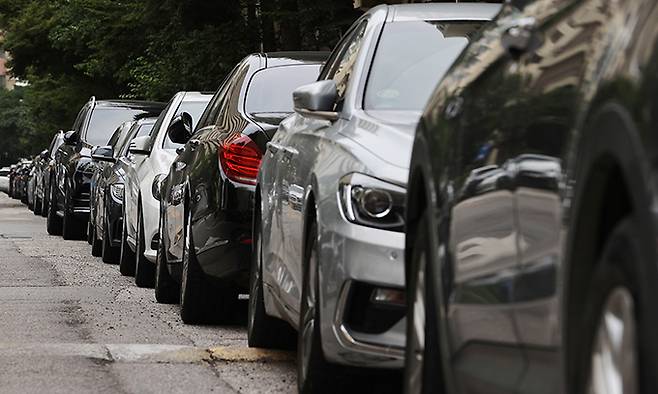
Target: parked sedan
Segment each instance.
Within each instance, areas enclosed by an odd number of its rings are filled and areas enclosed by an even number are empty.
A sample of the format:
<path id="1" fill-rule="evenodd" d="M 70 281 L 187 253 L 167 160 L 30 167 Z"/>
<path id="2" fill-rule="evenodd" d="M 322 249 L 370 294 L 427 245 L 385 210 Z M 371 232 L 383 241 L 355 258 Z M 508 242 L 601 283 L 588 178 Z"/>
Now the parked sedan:
<path id="1" fill-rule="evenodd" d="M 42 177 L 41 174 L 47 162 L 48 150 L 44 150 L 33 158 L 33 163 L 29 178 L 28 191 L 28 208 L 36 215 L 40 215 L 42 207 L 42 200 L 39 198 L 38 191 L 42 187 L 41 182 Z"/>
<path id="2" fill-rule="evenodd" d="M 9 167 L 2 167 L 0 170 L 0 192 L 3 192 L 9 194 L 9 175 L 11 168 Z"/>
<path id="3" fill-rule="evenodd" d="M 438 87 L 425 111 L 414 141 L 408 196 L 406 255 L 408 287 L 407 393 L 440 392 L 469 393 L 658 393 L 658 326 L 657 201 L 658 59 L 658 4 L 655 0 L 554 2 L 532 1 L 508 1 L 496 21 L 471 45 Z"/>
<path id="4" fill-rule="evenodd" d="M 135 283 L 141 287 L 152 287 L 155 279 L 155 263 L 159 240 L 159 202 L 152 193 L 154 183 L 166 175 L 180 145 L 172 142 L 166 132 L 173 119 L 182 114 L 190 119 L 191 124 L 195 124 L 206 107 L 212 95 L 198 92 L 179 92 L 171 100 L 154 125 L 152 135 L 137 138 L 132 142 L 135 155 L 130 159 L 134 162 L 127 169 L 125 188 L 122 242 L 120 262 L 120 272 L 125 275 L 135 275 Z"/>
<path id="5" fill-rule="evenodd" d="M 129 156 L 136 154 L 130 151 L 131 142 L 136 138 L 149 136 L 156 120 L 155 118 L 147 118 L 132 122 L 127 122 L 123 126 L 129 126 L 127 131 L 120 130 L 116 137 L 110 140 L 110 145 L 98 148 L 92 152 L 92 159 L 108 163 L 98 175 L 96 185 L 94 219 L 91 225 L 91 229 L 93 236 L 92 255 L 101 255 L 104 262 L 109 263 L 119 262 L 122 230 L 123 226 L 123 206 L 125 183 L 125 177 L 131 163 Z"/>
<path id="6" fill-rule="evenodd" d="M 299 86 L 316 80 L 322 63 L 326 58 L 326 53 L 255 54 L 248 56 L 238 64 L 216 93 L 202 117 L 194 135 L 188 118 L 182 117 L 173 123 L 169 131 L 172 141 L 186 145 L 172 165 L 162 195 L 162 238 L 156 285 L 156 296 L 159 301 L 172 302 L 180 297 L 182 320 L 186 323 L 197 323 L 211 319 L 227 320 L 232 318 L 239 292 L 247 289 L 252 236 L 251 229 L 254 188 L 262 154 L 281 120 L 292 112 L 291 92 Z M 212 316 L 210 306 L 217 306 L 217 312 Z"/>
<path id="7" fill-rule="evenodd" d="M 59 130 L 54 136 L 48 149 L 48 157 L 41 173 L 42 178 L 40 182 L 42 188 L 37 188 L 37 197 L 41 199 L 42 205 L 41 216 L 46 217 L 48 212 L 50 200 L 49 201 L 50 193 L 50 186 L 54 177 L 55 159 L 55 155 L 60 146 L 64 143 L 64 134 L 62 130 Z"/>
<path id="8" fill-rule="evenodd" d="M 252 270 L 249 317 L 249 346 L 268 347 L 281 345 L 280 318 L 298 330 L 298 380 L 300 392 L 315 392 L 322 389 L 340 391 L 341 373 L 334 365 L 402 369 L 405 340 L 404 245 L 404 208 L 408 167 L 416 125 L 433 88 L 478 30 L 499 11 L 500 6 L 493 4 L 425 4 L 375 7 L 359 19 L 335 49 L 318 82 L 300 88 L 293 93 L 296 114 L 282 122 L 265 155 L 259 176 L 256 203 L 258 213 L 254 228 L 256 256 Z"/>
<path id="9" fill-rule="evenodd" d="M 163 103 L 139 101 L 107 100 L 97 100 L 93 97 L 81 109 L 71 131 L 67 132 L 64 137 L 64 144 L 58 149 L 55 159 L 55 176 L 50 188 L 50 200 L 47 227 L 48 232 L 53 235 L 61 233 L 65 239 L 82 239 L 86 233 L 89 212 L 90 186 L 94 168 L 90 155 L 91 148 L 100 145 L 106 145 L 112 133 L 118 125 L 126 121 L 147 117 L 157 116 L 165 106 Z"/>

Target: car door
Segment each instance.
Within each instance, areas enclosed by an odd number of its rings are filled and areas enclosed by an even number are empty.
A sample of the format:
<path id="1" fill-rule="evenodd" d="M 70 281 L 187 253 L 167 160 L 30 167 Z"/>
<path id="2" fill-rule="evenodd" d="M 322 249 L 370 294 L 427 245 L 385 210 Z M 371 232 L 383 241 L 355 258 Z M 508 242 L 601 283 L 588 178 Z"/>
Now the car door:
<path id="1" fill-rule="evenodd" d="M 280 267 L 276 267 L 276 278 L 279 295 L 291 313 L 290 319 L 297 322 L 301 297 L 304 227 L 304 202 L 311 177 L 311 172 L 318 159 L 318 154 L 327 146 L 333 145 L 328 139 L 344 126 L 345 119 L 340 119 L 334 122 L 297 115 L 291 119 L 290 132 L 283 135 L 280 141 L 280 164 L 276 175 L 281 207 L 276 218 L 280 227 L 279 235 L 283 252 Z M 338 97 L 336 110 L 340 111 L 357 58 L 364 42 L 364 36 L 369 20 L 363 20 L 360 24 L 356 25 L 334 51 L 321 75 L 320 79 L 333 79 L 337 84 Z M 305 207 L 310 210 L 315 207 Z"/>
<path id="2" fill-rule="evenodd" d="M 516 319 L 517 309 L 516 289 L 520 271 L 514 178 L 516 168 L 513 161 L 520 155 L 520 143 L 517 131 L 524 118 L 523 107 L 518 104 L 518 92 L 522 84 L 512 56 L 503 48 L 499 37 L 521 13 L 506 6 L 501 15 L 475 43 L 469 47 L 465 56 L 447 83 L 455 86 L 443 109 L 444 124 L 452 139 L 444 141 L 449 164 L 448 175 L 450 181 L 448 185 L 450 203 L 446 213 L 448 219 L 439 231 L 448 233 L 441 241 L 444 263 L 439 274 L 444 287 L 449 348 L 455 382 L 461 393 L 482 392 L 494 393 L 513 392 L 524 373 L 526 364 Z"/>
<path id="3" fill-rule="evenodd" d="M 608 21 L 614 17 L 612 7 L 605 7 L 601 1 L 539 0 L 523 9 L 523 18 L 516 21 L 516 26 L 536 43 L 525 48 L 520 47 L 514 65 L 519 80 L 523 81 L 519 88 L 517 103 L 523 114 L 516 129 L 519 151 L 514 161 L 515 171 L 514 178 L 518 227 L 520 271 L 515 290 L 516 314 L 519 336 L 528 365 L 518 391 L 526 393 L 559 392 L 562 387 L 560 379 L 560 365 L 561 321 L 559 312 L 560 272 L 565 234 L 563 230 L 565 199 L 568 195 L 565 183 L 566 171 L 563 165 L 568 159 L 569 132 L 575 127 L 577 112 L 583 99 L 583 82 L 594 79 L 588 76 L 600 61 L 602 46 L 596 38 L 606 36 L 611 25 Z M 521 11 L 524 4 L 512 2 Z"/>

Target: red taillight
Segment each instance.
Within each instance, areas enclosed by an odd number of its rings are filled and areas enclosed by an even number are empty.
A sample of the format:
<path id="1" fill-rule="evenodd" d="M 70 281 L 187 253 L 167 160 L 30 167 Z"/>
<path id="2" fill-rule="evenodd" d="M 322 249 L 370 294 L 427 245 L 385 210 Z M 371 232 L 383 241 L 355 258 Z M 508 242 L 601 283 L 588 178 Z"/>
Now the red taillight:
<path id="1" fill-rule="evenodd" d="M 262 158 L 262 153 L 258 146 L 248 136 L 240 134 L 236 134 L 227 138 L 221 145 L 218 153 L 221 166 L 226 176 L 233 181 L 246 184 L 255 185 Z"/>

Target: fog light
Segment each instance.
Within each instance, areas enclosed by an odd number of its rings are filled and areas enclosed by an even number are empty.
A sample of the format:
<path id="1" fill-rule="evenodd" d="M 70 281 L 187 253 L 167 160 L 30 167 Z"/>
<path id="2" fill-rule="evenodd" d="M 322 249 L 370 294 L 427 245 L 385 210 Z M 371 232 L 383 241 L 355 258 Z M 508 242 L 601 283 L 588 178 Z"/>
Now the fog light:
<path id="1" fill-rule="evenodd" d="M 372 291 L 371 297 L 371 302 L 381 304 L 390 304 L 400 306 L 406 306 L 406 296 L 404 290 L 381 288 L 377 288 Z"/>

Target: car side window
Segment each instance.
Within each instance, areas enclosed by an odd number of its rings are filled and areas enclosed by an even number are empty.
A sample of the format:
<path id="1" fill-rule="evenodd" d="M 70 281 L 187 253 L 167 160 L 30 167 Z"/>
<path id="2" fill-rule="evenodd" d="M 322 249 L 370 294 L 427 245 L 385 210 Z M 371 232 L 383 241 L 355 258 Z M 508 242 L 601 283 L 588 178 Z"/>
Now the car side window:
<path id="1" fill-rule="evenodd" d="M 336 83 L 338 98 L 337 110 L 339 110 L 345 95 L 361 46 L 362 47 L 364 35 L 368 22 L 365 20 L 354 29 L 349 39 L 345 41 L 327 72 L 326 79 L 333 79 Z"/>
<path id="2" fill-rule="evenodd" d="M 73 125 L 72 130 L 77 132 L 81 132 L 83 122 L 86 117 L 89 107 L 87 103 L 80 111 Z"/>

